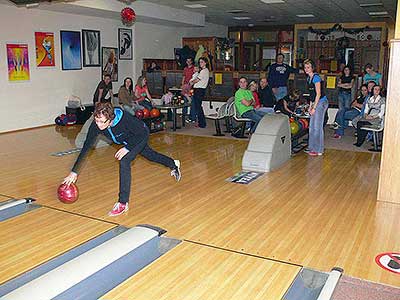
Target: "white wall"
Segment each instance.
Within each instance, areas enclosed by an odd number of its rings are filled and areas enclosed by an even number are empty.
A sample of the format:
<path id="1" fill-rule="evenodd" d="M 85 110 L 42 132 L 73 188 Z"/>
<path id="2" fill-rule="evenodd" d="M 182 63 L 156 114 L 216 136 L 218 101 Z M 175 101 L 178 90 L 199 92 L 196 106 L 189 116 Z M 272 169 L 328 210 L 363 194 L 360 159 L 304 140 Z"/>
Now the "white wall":
<path id="1" fill-rule="evenodd" d="M 85 103 L 90 103 L 95 88 L 100 79 L 101 67 L 86 68 L 74 71 L 62 71 L 60 53 L 60 30 L 70 30 L 81 31 L 81 29 L 92 29 L 101 31 L 101 46 L 117 47 L 118 43 L 117 36 L 118 28 L 122 24 L 116 20 L 112 20 L 92 17 L 50 12 L 34 9 L 17 8 L 12 6 L 0 5 L 2 25 L 0 29 L 0 86 L 0 120 L 0 132 L 39 126 L 53 123 L 56 116 L 64 111 L 67 96 L 72 94 L 80 96 Z M 27 43 L 29 48 L 30 76 L 30 81 L 14 83 L 8 82 L 6 48 L 6 42 Z M 55 54 L 56 68 L 36 68 L 34 36 L 34 31 L 47 31 L 55 33 Z M 131 74 L 133 67 L 132 61 L 119 61 L 119 76 L 120 82 L 126 74 Z M 114 82 L 115 87 L 120 85 Z"/>
<path id="2" fill-rule="evenodd" d="M 100 79 L 101 67 L 82 68 L 82 70 L 68 71 L 61 71 L 60 44 L 59 30 L 66 30 L 80 31 L 84 29 L 101 30 L 101 46 L 118 47 L 118 28 L 123 27 L 119 20 L 101 18 L 32 9 L 18 8 L 0 3 L 2 25 L 0 29 L 0 110 L 0 132 L 4 132 L 21 129 L 53 124 L 56 116 L 64 112 L 67 97 L 72 94 L 81 97 L 84 103 L 91 103 L 93 93 Z M 133 53 L 134 61 L 119 61 L 119 82 L 113 83 L 115 93 L 125 77 L 129 76 L 136 78 L 140 75 L 142 68 L 142 58 L 173 58 L 173 49 L 181 46 L 181 37 L 206 36 L 227 36 L 227 27 L 209 24 L 205 28 L 172 27 L 141 23 L 137 22 L 132 28 L 134 43 Z M 30 81 L 26 82 L 12 83 L 8 81 L 6 50 L 5 44 L 10 42 L 19 43 L 27 43 L 29 48 L 30 74 Z M 56 68 L 36 68 L 34 36 L 35 31 L 55 32 L 55 52 Z"/>

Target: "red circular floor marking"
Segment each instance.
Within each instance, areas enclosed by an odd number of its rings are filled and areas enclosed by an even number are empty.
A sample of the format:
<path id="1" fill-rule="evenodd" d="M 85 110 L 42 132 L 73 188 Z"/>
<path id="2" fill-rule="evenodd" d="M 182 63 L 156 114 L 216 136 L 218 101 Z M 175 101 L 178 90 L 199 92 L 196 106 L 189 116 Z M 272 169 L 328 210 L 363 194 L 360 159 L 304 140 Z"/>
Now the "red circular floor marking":
<path id="1" fill-rule="evenodd" d="M 386 270 L 396 274 L 400 275 L 400 253 L 392 252 L 385 252 L 387 253 L 382 253 L 376 256 L 375 261 L 380 267 Z"/>

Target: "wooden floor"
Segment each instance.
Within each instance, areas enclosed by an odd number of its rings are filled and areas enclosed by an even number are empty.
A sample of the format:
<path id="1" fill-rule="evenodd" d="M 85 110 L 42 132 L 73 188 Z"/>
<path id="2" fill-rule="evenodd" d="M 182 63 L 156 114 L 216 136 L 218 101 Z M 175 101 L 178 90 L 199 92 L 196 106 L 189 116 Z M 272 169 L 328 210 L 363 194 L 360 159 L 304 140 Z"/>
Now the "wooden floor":
<path id="1" fill-rule="evenodd" d="M 39 204 L 130 226 L 142 223 L 147 223 L 166 228 L 168 236 L 244 253 L 327 271 L 336 266 L 342 267 L 347 275 L 396 286 L 400 286 L 399 276 L 383 270 L 375 264 L 374 259 L 378 253 L 391 251 L 398 252 L 400 248 L 400 205 L 376 201 L 380 154 L 327 150 L 323 157 L 312 158 L 300 153 L 278 170 L 263 176 L 248 186 L 225 182 L 226 178 L 241 170 L 241 160 L 247 141 L 168 134 L 162 133 L 151 136 L 151 145 L 157 150 L 182 161 L 183 180 L 177 184 L 169 175 L 169 170 L 140 158 L 135 161 L 132 168 L 133 177 L 131 205 L 128 214 L 115 218 L 107 218 L 107 213 L 117 199 L 118 189 L 118 164 L 113 157 L 117 147 L 99 148 L 92 152 L 87 160 L 78 180 L 80 198 L 76 204 L 66 205 L 56 201 L 56 188 L 69 171 L 77 155 L 54 157 L 50 153 L 74 148 L 73 140 L 76 134 L 76 127 L 64 128 L 58 132 L 54 126 L 29 131 L 0 135 L 0 161 L 1 167 L 0 194 L 16 198 L 27 197 L 37 198 Z M 157 262 L 153 272 L 167 268 Z M 277 295 L 282 291 L 282 286 L 270 289 Z M 224 282 L 225 276 L 213 274 L 216 280 Z M 180 252 L 196 246 L 185 243 Z M 184 271 L 185 261 L 175 261 Z"/>
<path id="2" fill-rule="evenodd" d="M 101 298 L 109 300 L 126 299 L 145 300 L 152 299 L 213 300 L 232 300 L 255 299 L 270 300 L 281 299 L 288 287 L 287 283 L 293 281 L 300 268 L 298 267 L 270 261 L 263 259 L 202 246 L 186 242 L 184 242 L 158 260 L 156 264 L 153 264 L 134 276 Z"/>

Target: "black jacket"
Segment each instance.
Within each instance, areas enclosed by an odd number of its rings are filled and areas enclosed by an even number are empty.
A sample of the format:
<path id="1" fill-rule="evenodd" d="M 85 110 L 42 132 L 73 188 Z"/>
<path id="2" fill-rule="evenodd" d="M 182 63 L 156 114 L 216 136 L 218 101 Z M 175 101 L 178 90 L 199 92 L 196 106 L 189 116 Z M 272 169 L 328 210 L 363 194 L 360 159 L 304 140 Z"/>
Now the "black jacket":
<path id="1" fill-rule="evenodd" d="M 90 149 L 96 141 L 99 134 L 102 134 L 117 144 L 125 145 L 125 149 L 131 150 L 138 144 L 149 137 L 149 130 L 144 122 L 119 108 L 114 108 L 115 117 L 111 126 L 104 130 L 100 130 L 94 120 L 89 128 L 87 136 L 82 149 L 72 169 L 73 172 L 78 173 L 80 165 Z"/>

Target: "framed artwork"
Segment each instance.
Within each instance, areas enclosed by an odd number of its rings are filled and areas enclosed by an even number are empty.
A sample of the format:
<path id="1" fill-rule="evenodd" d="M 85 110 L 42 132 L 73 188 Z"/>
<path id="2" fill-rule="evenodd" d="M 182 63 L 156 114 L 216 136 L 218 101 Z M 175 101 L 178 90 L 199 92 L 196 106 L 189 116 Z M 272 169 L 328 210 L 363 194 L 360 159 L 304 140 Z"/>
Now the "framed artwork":
<path id="1" fill-rule="evenodd" d="M 119 53 L 119 59 L 122 60 L 132 60 L 133 53 L 132 46 L 133 48 L 132 33 L 132 29 L 120 28 L 118 29 Z"/>
<path id="2" fill-rule="evenodd" d="M 110 74 L 111 76 L 112 81 L 118 81 L 118 50 L 117 48 L 107 47 L 102 47 L 102 77 L 103 79 L 105 74 Z"/>
<path id="3" fill-rule="evenodd" d="M 6 44 L 7 55 L 8 71 L 8 77 L 10 82 L 27 81 L 30 79 L 29 61 L 28 48 L 28 44 Z"/>
<path id="4" fill-rule="evenodd" d="M 62 70 L 78 70 L 82 69 L 81 52 L 81 33 L 78 31 L 60 31 L 61 47 L 61 54 Z"/>
<path id="5" fill-rule="evenodd" d="M 54 38 L 54 32 L 35 32 L 35 38 L 36 60 L 36 67 L 55 67 L 55 61 Z"/>
<path id="6" fill-rule="evenodd" d="M 83 64 L 84 67 L 96 67 L 100 66 L 100 31 L 92 30 L 82 30 Z"/>

